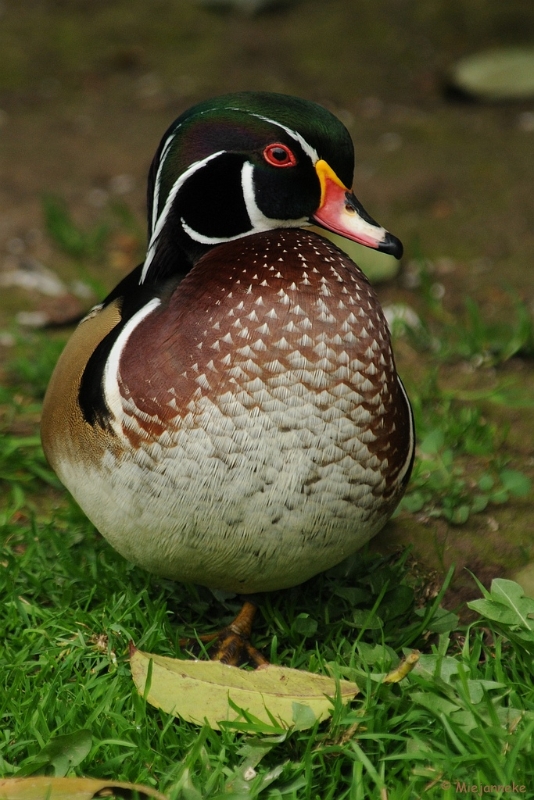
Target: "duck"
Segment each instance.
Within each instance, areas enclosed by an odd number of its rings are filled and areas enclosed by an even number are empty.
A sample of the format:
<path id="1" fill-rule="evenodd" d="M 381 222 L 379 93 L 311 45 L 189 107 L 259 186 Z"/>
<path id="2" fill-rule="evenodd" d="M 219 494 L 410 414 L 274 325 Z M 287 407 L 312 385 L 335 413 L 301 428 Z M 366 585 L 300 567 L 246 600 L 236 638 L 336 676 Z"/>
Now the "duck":
<path id="1" fill-rule="evenodd" d="M 260 594 L 299 585 L 351 556 L 384 527 L 404 494 L 413 464 L 415 435 L 410 401 L 397 373 L 388 326 L 376 294 L 363 273 L 347 255 L 314 230 L 323 229 L 401 259 L 402 243 L 369 215 L 353 192 L 354 146 L 348 130 L 334 114 L 314 102 L 278 93 L 238 92 L 203 101 L 182 113 L 163 134 L 148 175 L 148 244 L 145 259 L 82 319 L 59 358 L 45 395 L 41 424 L 43 449 L 51 466 L 95 527 L 124 558 L 160 577 L 238 594 L 245 601 L 239 616 L 216 635 L 220 643 L 215 657 L 228 664 L 266 661 L 249 641 Z"/>

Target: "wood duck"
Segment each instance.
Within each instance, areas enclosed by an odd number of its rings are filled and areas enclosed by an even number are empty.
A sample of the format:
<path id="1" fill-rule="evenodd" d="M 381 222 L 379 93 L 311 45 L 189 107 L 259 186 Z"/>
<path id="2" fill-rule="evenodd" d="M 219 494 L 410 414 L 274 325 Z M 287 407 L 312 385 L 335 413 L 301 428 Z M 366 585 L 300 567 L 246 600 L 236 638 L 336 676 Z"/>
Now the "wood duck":
<path id="1" fill-rule="evenodd" d="M 221 96 L 185 111 L 166 131 L 150 167 L 148 193 L 149 234 L 146 259 L 82 320 L 63 352 L 47 389 L 42 418 L 42 442 L 50 464 L 96 527 L 125 558 L 163 577 L 244 594 L 278 590 L 297 585 L 354 553 L 384 526 L 404 493 L 413 461 L 414 433 L 410 403 L 396 371 L 387 324 L 374 291 L 358 267 L 339 249 L 305 227 L 315 224 L 367 246 L 401 257 L 403 245 L 369 216 L 351 190 L 354 161 L 352 140 L 346 128 L 330 112 L 311 102 L 279 94 L 248 92 Z M 232 629 L 247 639 L 256 603 L 249 601 Z"/>

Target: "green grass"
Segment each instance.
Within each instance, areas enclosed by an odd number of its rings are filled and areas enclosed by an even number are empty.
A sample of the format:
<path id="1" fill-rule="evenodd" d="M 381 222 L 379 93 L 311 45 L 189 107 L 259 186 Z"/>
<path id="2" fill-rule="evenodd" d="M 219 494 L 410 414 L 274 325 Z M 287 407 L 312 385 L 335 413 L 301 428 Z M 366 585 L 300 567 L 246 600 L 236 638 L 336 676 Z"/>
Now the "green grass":
<path id="1" fill-rule="evenodd" d="M 62 503 L 49 523 L 13 523 L 1 554 L 3 569 L 2 672 L 6 682 L 2 706 L 3 770 L 6 775 L 44 769 L 38 755 L 54 736 L 90 729 L 92 748 L 76 772 L 176 787 L 173 797 L 218 797 L 233 782 L 241 780 L 250 747 L 262 756 L 257 770 L 263 786 L 268 774 L 283 768 L 273 783 L 261 790 L 268 797 L 371 797 L 380 785 L 388 785 L 389 797 L 410 797 L 409 788 L 419 791 L 434 778 L 498 783 L 529 773 L 532 741 L 525 731 L 532 730 L 534 697 L 528 647 L 500 638 L 488 645 L 484 630 L 474 625 L 457 657 L 448 656 L 451 632 L 458 624 L 454 615 L 414 607 L 418 589 L 410 584 L 403 559 L 394 563 L 372 556 L 359 557 L 304 587 L 267 600 L 257 639 L 276 663 L 321 671 L 334 661 L 343 675 L 359 682 L 363 695 L 352 709 L 337 708 L 332 723 L 310 733 L 267 730 L 251 724 L 245 735 L 231 726 L 220 735 L 179 722 L 149 707 L 134 692 L 125 655 L 130 639 L 146 650 L 172 655 L 180 652 L 177 639 L 193 629 L 207 629 L 230 618 L 238 606 L 232 597 L 218 602 L 208 591 L 159 581 L 132 567 L 112 551 L 71 503 Z M 419 645 L 428 652 L 421 669 L 398 687 L 375 684 L 371 673 L 390 669 L 402 647 Z M 505 753 L 517 750 L 512 773 Z"/>
<path id="2" fill-rule="evenodd" d="M 417 606 L 418 587 L 413 585 L 405 560 L 390 561 L 366 554 L 304 586 L 267 599 L 255 638 L 274 662 L 325 673 L 334 662 L 340 674 L 358 682 L 362 693 L 350 709 L 336 706 L 332 721 L 311 731 L 284 731 L 252 722 L 232 725 L 220 733 L 183 723 L 146 705 L 133 688 L 127 661 L 127 644 L 131 640 L 146 650 L 171 655 L 181 654 L 177 638 L 194 630 L 207 630 L 231 618 L 238 605 L 233 597 L 217 601 L 209 591 L 156 580 L 122 560 L 96 533 L 73 504 L 62 501 L 50 521 L 16 521 L 7 526 L 2 553 L 2 677 L 0 769 L 5 776 L 34 773 L 79 774 L 141 782 L 161 788 L 174 798 L 368 798 L 387 788 L 387 798 L 453 797 L 455 792 L 442 790 L 443 781 L 494 784 L 534 781 L 534 686 L 531 667 L 534 630 L 514 624 L 501 623 L 499 632 L 489 636 L 486 620 L 459 633 L 454 614 Z M 403 648 L 418 646 L 426 652 L 416 670 L 398 686 L 386 686 L 372 678 L 394 666 Z M 72 768 L 68 758 L 46 757 L 46 747 L 57 737 L 70 734 L 59 753 L 68 752 L 83 730 L 91 732 L 84 758 Z M 252 765 L 257 776 L 245 781 Z"/>
<path id="3" fill-rule="evenodd" d="M 412 513 L 423 512 L 429 517 L 441 517 L 453 524 L 465 524 L 471 515 L 485 511 L 488 506 L 506 503 L 512 497 L 525 497 L 531 492 L 531 481 L 521 470 L 509 468 L 510 456 L 503 453 L 508 431 L 490 420 L 480 406 L 480 400 L 491 402 L 502 398 L 502 389 L 479 392 L 476 402 L 469 398 L 469 393 L 442 389 L 439 384 L 437 371 L 433 369 L 428 372 L 425 380 L 417 385 L 407 380 L 408 390 L 414 411 L 418 441 L 417 455 L 408 491 L 401 504 L 401 508 Z M 511 406 L 516 401 L 511 390 L 508 398 Z"/>
<path id="4" fill-rule="evenodd" d="M 453 524 L 464 524 L 471 515 L 485 511 L 489 505 L 506 503 L 511 497 L 525 497 L 532 491 L 531 481 L 522 471 L 509 464 L 511 456 L 505 455 L 508 427 L 492 420 L 486 412 L 489 405 L 526 409 L 525 413 L 532 413 L 534 398 L 516 381 L 505 381 L 497 372 L 513 358 L 531 359 L 534 354 L 534 325 L 531 312 L 517 297 L 509 294 L 509 308 L 502 309 L 499 319 L 490 319 L 472 298 L 464 298 L 463 314 L 453 315 L 445 306 L 440 293 L 436 296 L 434 278 L 422 259 L 418 273 L 419 286 L 414 301 L 420 308 L 419 324 L 409 325 L 399 319 L 393 326 L 394 339 L 405 335 L 412 349 L 419 354 L 426 369 L 422 378 L 408 375 L 405 380 L 414 411 L 418 441 L 418 447 L 412 480 L 401 507 L 412 513 L 423 512 L 426 517 L 440 517 Z M 480 387 L 475 390 L 462 390 L 456 375 L 453 387 L 444 385 L 443 374 L 455 369 L 481 376 Z M 490 388 L 485 388 L 487 374 L 494 373 Z"/>

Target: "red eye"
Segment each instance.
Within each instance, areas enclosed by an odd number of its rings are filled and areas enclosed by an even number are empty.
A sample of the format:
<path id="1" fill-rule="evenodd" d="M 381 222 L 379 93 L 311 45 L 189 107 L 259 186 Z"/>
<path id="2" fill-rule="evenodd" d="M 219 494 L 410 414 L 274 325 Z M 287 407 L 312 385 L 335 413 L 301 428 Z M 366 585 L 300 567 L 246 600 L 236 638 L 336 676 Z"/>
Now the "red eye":
<path id="1" fill-rule="evenodd" d="M 270 165 L 278 167 L 285 167 L 294 166 L 296 163 L 296 159 L 293 153 L 285 144 L 279 143 L 274 143 L 266 147 L 263 152 L 263 155 L 265 159 Z"/>

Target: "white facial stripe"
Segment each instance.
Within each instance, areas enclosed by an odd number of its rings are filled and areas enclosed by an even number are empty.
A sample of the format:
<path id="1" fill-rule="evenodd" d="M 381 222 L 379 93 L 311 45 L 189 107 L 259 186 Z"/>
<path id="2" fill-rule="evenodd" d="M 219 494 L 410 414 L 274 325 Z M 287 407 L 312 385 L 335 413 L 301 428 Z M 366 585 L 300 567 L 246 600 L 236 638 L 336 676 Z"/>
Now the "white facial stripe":
<path id="1" fill-rule="evenodd" d="M 282 220 L 269 218 L 265 216 L 256 203 L 253 177 L 254 165 L 250 162 L 245 162 L 242 169 L 241 178 L 243 195 L 247 211 L 254 230 L 250 233 L 270 230 L 282 227 L 299 227 L 310 224 L 306 217 L 295 220 Z"/>
<path id="2" fill-rule="evenodd" d="M 140 285 L 144 282 L 151 264 L 155 255 L 158 239 L 165 223 L 173 203 L 179 190 L 188 178 L 210 161 L 224 153 L 225 151 L 221 150 L 199 161 L 195 162 L 183 173 L 180 176 L 174 184 L 166 200 L 165 205 L 161 213 L 153 230 L 149 244 L 145 261 L 140 279 Z"/>
<path id="3" fill-rule="evenodd" d="M 317 152 L 299 133 L 276 121 L 265 116 L 251 112 L 244 112 L 250 114 L 250 115 L 260 119 L 278 127 L 284 130 L 290 137 L 299 142 L 300 145 L 310 158 L 314 165 L 319 160 L 319 156 Z M 236 110 L 242 111 L 241 109 L 231 109 Z"/>
<path id="4" fill-rule="evenodd" d="M 116 432 L 120 435 L 121 429 L 120 423 L 122 412 L 122 404 L 118 380 L 118 375 L 120 359 L 125 346 L 132 332 L 162 301 L 158 298 L 153 298 L 135 314 L 127 323 L 118 337 L 109 354 L 106 364 L 103 377 L 103 391 L 105 401 L 113 417 L 112 424 Z"/>
<path id="5" fill-rule="evenodd" d="M 176 132 L 170 136 L 165 145 L 162 151 L 156 177 L 154 191 L 151 227 L 153 232 L 156 224 L 158 204 L 159 202 L 159 195 L 161 179 L 161 173 L 170 148 L 176 136 Z"/>
<path id="6" fill-rule="evenodd" d="M 193 240 L 203 244 L 212 245 L 233 241 L 256 232 L 253 230 L 248 231 L 229 237 L 208 237 L 196 231 L 187 224 L 184 218 L 181 218 L 180 222 L 184 230 Z"/>

